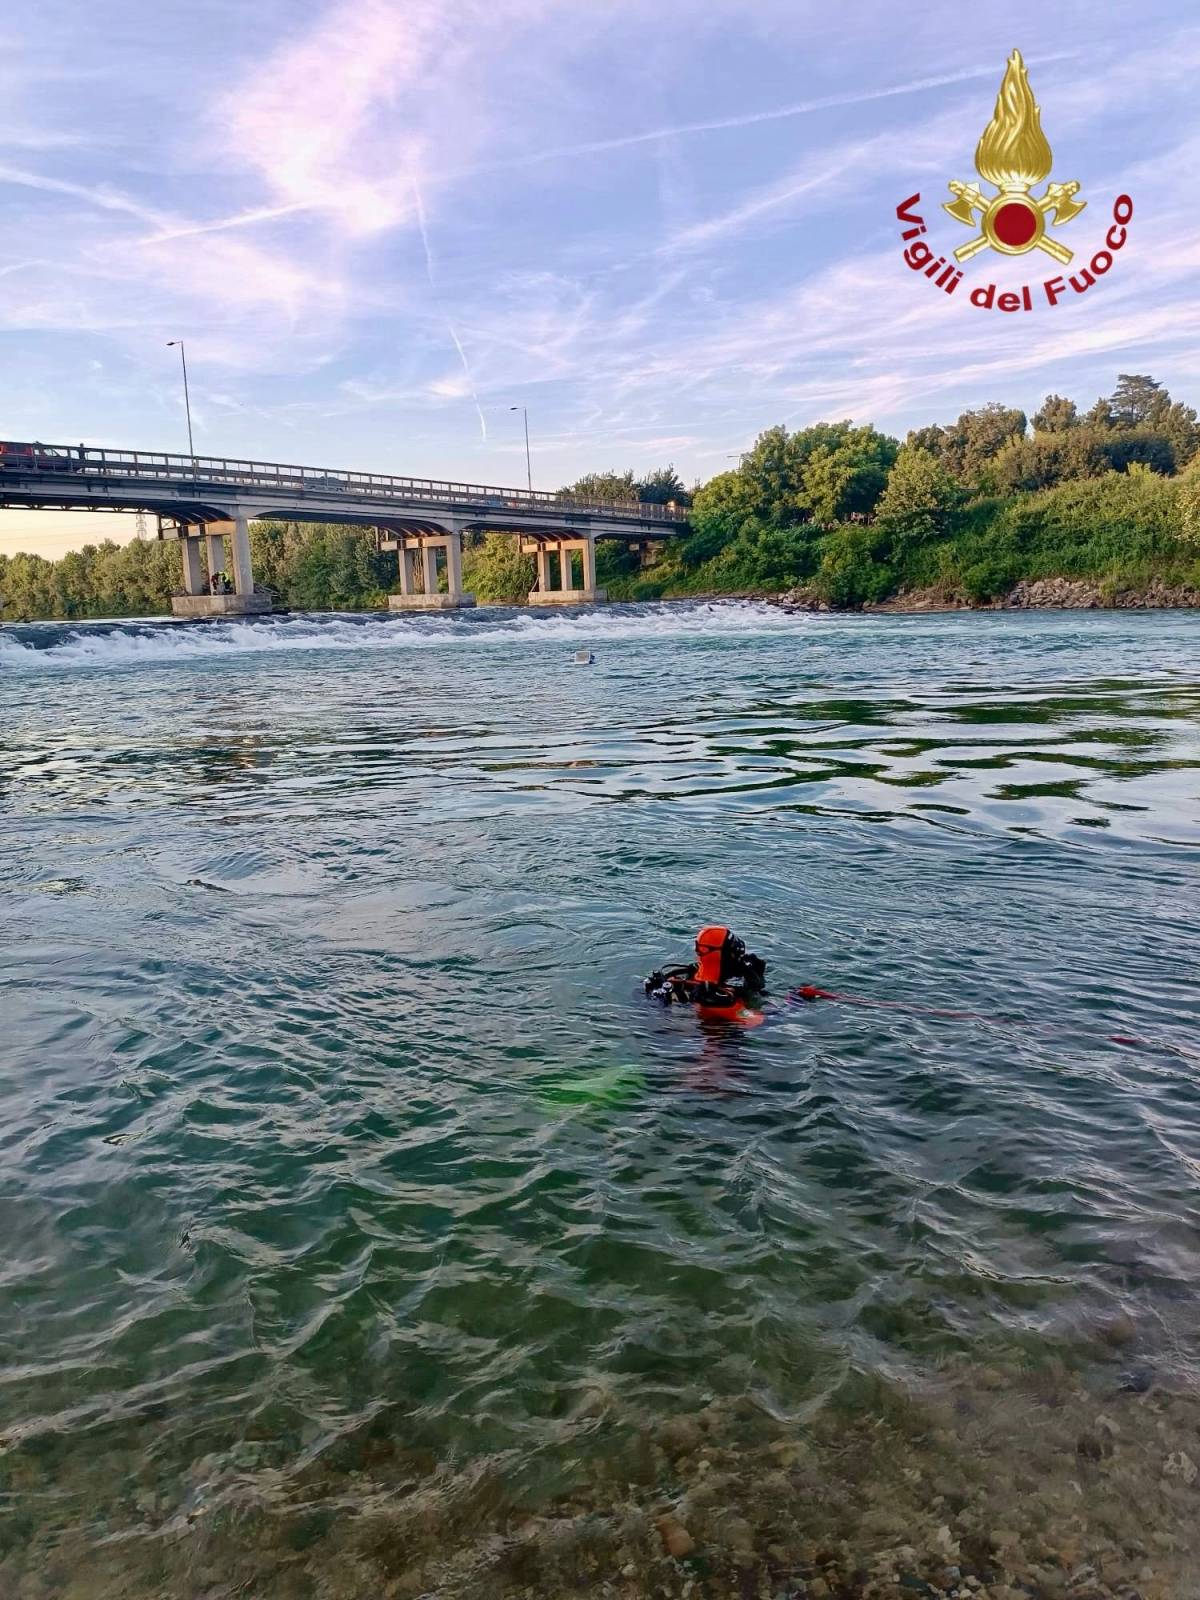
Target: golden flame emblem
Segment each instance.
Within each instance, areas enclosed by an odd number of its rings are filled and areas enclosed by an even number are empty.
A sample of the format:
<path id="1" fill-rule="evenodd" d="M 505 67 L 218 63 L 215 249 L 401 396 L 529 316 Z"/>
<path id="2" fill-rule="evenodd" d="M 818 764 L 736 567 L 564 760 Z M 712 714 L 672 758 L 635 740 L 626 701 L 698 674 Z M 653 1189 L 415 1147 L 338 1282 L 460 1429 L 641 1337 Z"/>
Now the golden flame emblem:
<path id="1" fill-rule="evenodd" d="M 976 237 L 953 252 L 961 263 L 988 246 L 1006 255 L 1021 255 L 1038 247 L 1065 266 L 1074 253 L 1046 233 L 1047 224 L 1062 225 L 1081 213 L 1087 202 L 1077 200 L 1079 182 L 1050 183 L 1040 198 L 1029 192 L 1051 174 L 1052 150 L 1041 128 L 1040 114 L 1020 51 L 1014 50 L 1008 61 L 992 118 L 977 144 L 974 163 L 981 178 L 1000 192 L 990 198 L 975 184 L 949 183 L 954 199 L 943 208 L 958 221 L 981 230 Z"/>

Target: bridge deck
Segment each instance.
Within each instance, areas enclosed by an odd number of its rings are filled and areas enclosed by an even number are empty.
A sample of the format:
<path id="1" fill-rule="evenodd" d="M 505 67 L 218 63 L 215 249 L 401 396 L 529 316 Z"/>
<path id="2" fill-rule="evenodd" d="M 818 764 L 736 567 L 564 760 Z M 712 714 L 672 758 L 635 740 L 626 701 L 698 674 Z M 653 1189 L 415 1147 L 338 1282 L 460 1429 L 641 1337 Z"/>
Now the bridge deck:
<path id="1" fill-rule="evenodd" d="M 168 510 L 176 506 L 203 503 L 214 493 L 224 500 L 234 493 L 267 503 L 301 497 L 333 512 L 360 516 L 377 508 L 382 521 L 390 510 L 419 507 L 454 509 L 493 520 L 511 511 L 522 517 L 591 514 L 611 523 L 666 531 L 669 525 L 686 522 L 687 511 L 673 506 L 642 503 L 613 503 L 574 495 L 570 491 L 548 492 L 218 457 L 195 457 L 156 452 L 44 445 L 0 444 L 0 504 L 23 505 L 49 504 L 91 507 L 125 501 L 131 509 Z"/>

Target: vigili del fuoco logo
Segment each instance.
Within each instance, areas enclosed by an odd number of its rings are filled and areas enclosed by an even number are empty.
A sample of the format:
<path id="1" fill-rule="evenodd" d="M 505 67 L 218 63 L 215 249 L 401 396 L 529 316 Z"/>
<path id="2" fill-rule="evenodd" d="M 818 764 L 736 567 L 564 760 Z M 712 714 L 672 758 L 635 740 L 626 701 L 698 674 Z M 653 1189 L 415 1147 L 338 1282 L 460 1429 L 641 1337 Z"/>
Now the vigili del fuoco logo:
<path id="1" fill-rule="evenodd" d="M 903 259 L 914 272 L 921 273 L 949 296 L 957 292 L 965 277 L 960 265 L 989 250 L 1005 258 L 1041 251 L 1065 269 L 1074 262 L 1075 252 L 1057 236 L 1057 231 L 1074 221 L 1086 208 L 1078 180 L 1048 182 L 1040 196 L 1033 191 L 1052 176 L 1053 158 L 1020 51 L 1014 50 L 1008 61 L 993 115 L 976 146 L 975 165 L 981 181 L 996 193 L 992 194 L 975 182 L 949 181 L 952 198 L 941 208 L 975 235 L 952 251 L 953 259 L 935 253 L 925 239 L 927 225 L 918 211 L 922 196 L 914 194 L 895 208 L 898 220 L 905 225 Z M 1122 193 L 1113 203 L 1104 245 L 1074 271 L 1047 277 L 1040 285 L 1024 284 L 1006 291 L 998 281 L 980 282 L 967 296 L 974 307 L 1005 312 L 1030 311 L 1043 300 L 1053 307 L 1072 294 L 1082 295 L 1113 267 L 1116 254 L 1125 246 L 1133 210 L 1132 198 Z"/>

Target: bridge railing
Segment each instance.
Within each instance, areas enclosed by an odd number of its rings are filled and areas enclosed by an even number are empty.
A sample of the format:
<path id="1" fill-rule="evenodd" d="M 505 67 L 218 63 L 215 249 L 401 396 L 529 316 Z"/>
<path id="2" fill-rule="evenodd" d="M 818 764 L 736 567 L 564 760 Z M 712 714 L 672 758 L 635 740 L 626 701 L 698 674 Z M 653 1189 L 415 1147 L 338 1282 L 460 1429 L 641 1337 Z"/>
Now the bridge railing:
<path id="1" fill-rule="evenodd" d="M 343 493 L 356 498 L 459 504 L 467 508 L 524 510 L 569 509 L 652 522 L 683 522 L 688 512 L 675 506 L 636 502 L 609 502 L 574 495 L 569 491 L 522 491 L 513 488 L 243 460 L 235 458 L 196 457 L 167 453 L 37 444 L 31 463 L 45 470 L 187 485 L 195 490 L 207 485 L 330 495 Z"/>

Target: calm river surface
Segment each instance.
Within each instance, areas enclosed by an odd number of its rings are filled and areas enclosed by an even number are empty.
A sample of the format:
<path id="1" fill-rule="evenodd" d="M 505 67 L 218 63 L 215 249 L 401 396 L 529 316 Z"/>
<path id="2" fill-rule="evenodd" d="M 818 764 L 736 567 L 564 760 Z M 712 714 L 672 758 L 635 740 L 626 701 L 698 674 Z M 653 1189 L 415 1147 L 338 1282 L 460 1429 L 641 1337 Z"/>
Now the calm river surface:
<path id="1" fill-rule="evenodd" d="M 905 1593 L 953 1592 L 932 1563 L 1032 1594 L 1091 1592 L 1182 1596 L 1200 1502 L 1200 1291 L 1200 617 L 1189 614 L 809 618 L 735 603 L 426 619 L 293 616 L 255 625 L 41 625 L 0 631 L 0 1596 L 668 1594 L 867 1594 L 874 1551 Z M 639 979 L 712 921 L 728 922 L 767 959 L 775 996 L 804 981 L 898 1009 L 822 1001 L 731 1039 L 644 1000 Z"/>

